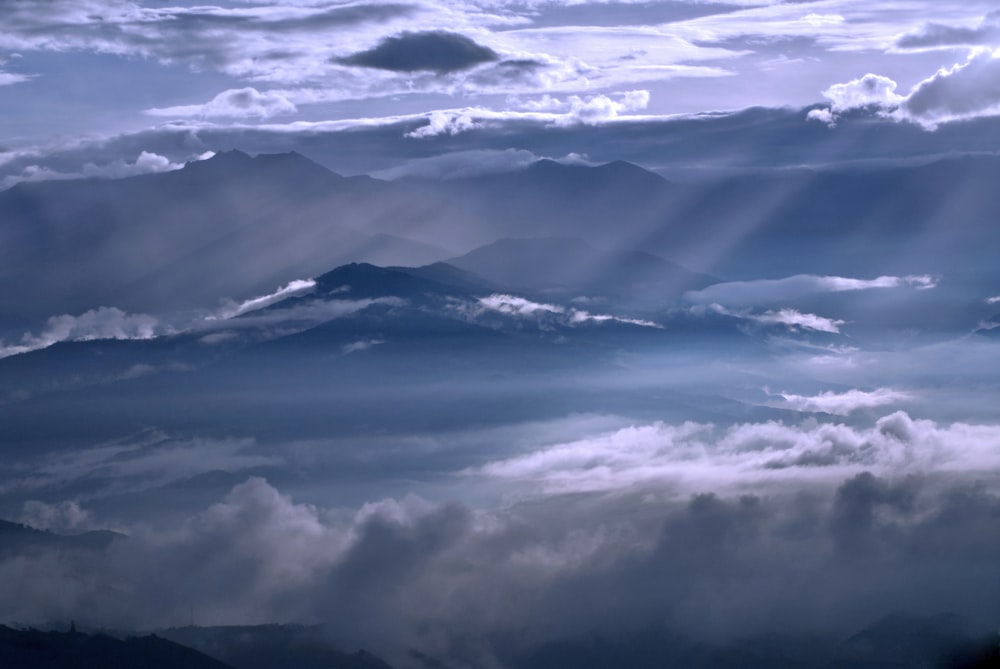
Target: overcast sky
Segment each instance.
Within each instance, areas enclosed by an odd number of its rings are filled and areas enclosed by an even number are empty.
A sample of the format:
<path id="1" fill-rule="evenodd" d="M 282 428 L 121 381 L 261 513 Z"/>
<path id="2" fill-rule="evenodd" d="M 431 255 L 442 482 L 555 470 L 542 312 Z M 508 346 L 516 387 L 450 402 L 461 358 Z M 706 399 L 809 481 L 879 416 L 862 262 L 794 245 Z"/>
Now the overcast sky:
<path id="1" fill-rule="evenodd" d="M 578 127 L 716 110 L 826 104 L 812 113 L 811 123 L 833 125 L 845 111 L 872 103 L 892 121 L 925 127 L 999 113 L 1000 19 L 992 0 L 951 1 L 771 0 L 613 2 L 582 0 L 467 0 L 446 2 L 435 0 L 221 0 L 216 3 L 149 0 L 6 0 L 0 8 L 0 166 L 24 178 L 19 160 L 29 151 L 37 168 L 46 154 L 110 137 L 159 130 L 226 133 L 235 146 L 249 125 L 288 135 L 418 120 L 405 139 L 411 143 L 437 135 L 456 135 L 485 123 L 532 122 L 543 128 Z M 166 161 L 137 163 L 137 151 L 118 157 L 135 172 L 168 169 Z"/>

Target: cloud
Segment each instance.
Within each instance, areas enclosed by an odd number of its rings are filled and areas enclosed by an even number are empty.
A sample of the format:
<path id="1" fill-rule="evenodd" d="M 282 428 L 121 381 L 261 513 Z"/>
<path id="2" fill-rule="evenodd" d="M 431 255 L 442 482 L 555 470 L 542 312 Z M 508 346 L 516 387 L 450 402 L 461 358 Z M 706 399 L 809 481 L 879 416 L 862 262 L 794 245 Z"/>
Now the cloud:
<path id="1" fill-rule="evenodd" d="M 646 327 L 661 329 L 661 325 L 648 320 L 623 317 L 606 314 L 594 314 L 587 311 L 573 308 L 568 309 L 557 305 L 535 302 L 521 297 L 504 294 L 494 294 L 478 299 L 478 305 L 486 310 L 498 312 L 510 316 L 531 318 L 544 317 L 554 317 L 554 322 L 571 327 L 588 323 L 599 323 L 616 322 Z"/>
<path id="2" fill-rule="evenodd" d="M 995 485 L 978 485 L 932 472 L 926 477 L 840 472 L 819 483 L 811 481 L 762 490 L 746 482 L 714 491 L 703 476 L 693 494 L 662 483 L 615 495 L 598 492 L 553 496 L 524 468 L 517 475 L 535 483 L 531 500 L 477 508 L 458 503 L 434 503 L 415 496 L 378 499 L 350 508 L 335 508 L 295 498 L 261 477 L 250 477 L 185 519 L 126 527 L 129 536 L 101 554 L 0 556 L 0 618 L 28 622 L 74 618 L 118 630 L 186 625 L 193 615 L 201 626 L 304 620 L 320 622 L 341 647 L 366 649 L 395 663 L 417 651 L 449 666 L 523 667 L 525 657 L 567 649 L 592 656 L 606 639 L 634 640 L 648 630 L 705 667 L 720 654 L 709 645 L 734 640 L 780 639 L 774 666 L 786 663 L 797 635 L 807 640 L 804 660 L 814 660 L 816 648 L 843 648 L 843 639 L 892 611 L 916 614 L 945 610 L 992 622 L 998 609 L 991 577 L 1000 540 L 992 530 L 1000 517 Z M 642 466 L 631 440 L 665 435 L 636 429 L 607 444 L 581 444 L 594 458 L 592 477 L 622 478 L 623 460 L 632 458 Z M 890 416 L 877 428 L 892 447 L 912 426 Z M 757 448 L 767 432 L 746 433 L 728 446 Z M 550 458 L 543 469 L 582 466 L 568 450 L 564 459 Z M 753 643 L 755 658 L 774 645 Z M 646 657 L 649 645 L 624 646 Z M 697 428 L 679 428 L 674 436 L 695 435 Z M 825 436 L 845 440 L 832 426 Z M 946 430 L 953 440 L 967 435 Z"/>
<path id="3" fill-rule="evenodd" d="M 829 110 L 810 110 L 808 118 L 834 124 L 842 113 L 856 109 L 875 108 L 883 117 L 916 123 L 930 129 L 936 128 L 939 124 L 1000 115 L 1000 50 L 974 49 L 967 62 L 938 70 L 935 74 L 919 82 L 904 96 L 896 93 L 896 81 L 880 75 L 870 74 L 847 83 L 832 86 L 822 93 L 833 103 Z"/>
<path id="4" fill-rule="evenodd" d="M 398 72 L 430 71 L 442 74 L 468 69 L 480 64 L 498 60 L 498 54 L 490 48 L 480 45 L 465 35 L 439 30 L 422 32 L 406 32 L 383 39 L 376 47 L 336 60 L 345 64 Z"/>
<path id="5" fill-rule="evenodd" d="M 413 138 L 426 138 L 444 135 L 455 135 L 482 126 L 474 120 L 472 113 L 467 112 L 432 111 L 427 116 L 427 124 L 419 127 L 412 131 L 406 133 L 404 137 Z"/>
<path id="6" fill-rule="evenodd" d="M 33 528 L 61 533 L 72 532 L 78 532 L 92 529 L 93 516 L 90 512 L 82 508 L 76 500 L 69 500 L 54 504 L 49 504 L 36 500 L 31 500 L 24 503 L 23 510 L 18 521 Z"/>
<path id="7" fill-rule="evenodd" d="M 296 113 L 298 109 L 289 99 L 280 93 L 273 91 L 261 92 L 251 86 L 240 89 L 231 89 L 218 94 L 209 102 L 199 105 L 189 105 L 147 109 L 144 113 L 155 116 L 176 117 L 194 117 L 213 118 L 217 117 L 240 118 L 256 118 L 263 119 Z"/>
<path id="8" fill-rule="evenodd" d="M 747 314 L 742 317 L 765 325 L 776 324 L 784 325 L 793 328 L 801 328 L 820 332 L 839 333 L 839 326 L 845 324 L 843 320 L 832 319 L 808 313 L 804 313 L 788 308 L 775 311 L 768 311 L 761 314 Z"/>
<path id="9" fill-rule="evenodd" d="M 509 315 L 532 316 L 541 313 L 560 314 L 564 313 L 565 309 L 556 305 L 535 302 L 516 296 L 504 294 L 494 294 L 478 300 L 479 304 L 488 309 Z"/>
<path id="10" fill-rule="evenodd" d="M 989 304 L 995 304 L 1000 303 L 1000 296 L 996 296 L 992 297 L 986 298 L 986 302 Z"/>
<path id="11" fill-rule="evenodd" d="M 592 125 L 602 122 L 619 118 L 623 115 L 646 109 L 650 100 L 650 93 L 646 90 L 634 90 L 610 95 L 601 94 L 581 97 L 576 95 L 570 96 L 564 100 L 547 95 L 539 99 L 523 102 L 519 105 L 525 110 L 540 112 L 560 112 L 555 122 L 559 125 L 572 125 L 577 124 Z"/>
<path id="12" fill-rule="evenodd" d="M 607 322 L 616 322 L 658 329 L 664 328 L 657 323 L 648 320 L 622 317 L 605 314 L 593 314 L 585 310 L 571 309 L 570 323 L 574 324 L 578 324 L 590 322 L 602 323 Z"/>
<path id="13" fill-rule="evenodd" d="M 474 149 L 443 154 L 426 158 L 413 159 L 392 168 L 374 173 L 373 177 L 391 180 L 412 177 L 428 178 L 446 180 L 514 171 L 525 168 L 543 158 L 528 150 L 508 148 L 509 149 Z"/>
<path id="14" fill-rule="evenodd" d="M 949 25 L 938 23 L 927 23 L 916 31 L 907 33 L 900 37 L 896 43 L 898 47 L 906 49 L 921 49 L 962 46 L 996 45 L 1000 40 L 1000 12 L 990 12 L 974 27 Z"/>
<path id="15" fill-rule="evenodd" d="M 732 306 L 749 306 L 794 300 L 818 294 L 890 289 L 909 287 L 923 291 L 937 286 L 937 278 L 926 275 L 892 276 L 881 276 L 874 279 L 862 279 L 834 276 L 797 275 L 780 279 L 727 282 L 714 284 L 704 289 L 685 293 L 684 298 L 689 301 L 700 304 L 717 303 Z"/>
<path id="16" fill-rule="evenodd" d="M 668 484 L 686 490 L 703 485 L 718 490 L 750 482 L 785 481 L 844 476 L 844 468 L 869 469 L 895 474 L 933 470 L 970 472 L 993 471 L 1000 465 L 1000 455 L 992 445 L 1000 436 L 1000 427 L 915 420 L 901 410 L 878 419 L 870 428 L 808 421 L 796 426 L 777 421 L 737 424 L 725 429 L 702 423 L 669 424 L 660 422 L 634 426 L 547 447 L 468 470 L 466 474 L 522 484 L 530 494 L 564 494 L 573 492 L 622 491 Z M 790 396 L 790 404 L 810 404 L 809 410 L 845 411 L 899 401 L 909 396 L 885 388 L 869 393 L 824 394 L 813 398 Z"/>
<path id="17" fill-rule="evenodd" d="M 1 71 L 0 72 L 0 86 L 11 85 L 28 81 L 33 78 L 31 75 L 26 75 Z"/>
<path id="18" fill-rule="evenodd" d="M 869 73 L 860 78 L 841 84 L 836 84 L 823 91 L 822 95 L 832 102 L 832 111 L 836 113 L 869 106 L 886 107 L 893 107 L 898 105 L 904 98 L 896 93 L 897 83 L 887 77 Z"/>
<path id="19" fill-rule="evenodd" d="M 99 339 L 147 339 L 175 332 L 172 327 L 159 321 L 156 317 L 146 314 L 129 314 L 115 307 L 101 307 L 76 316 L 66 314 L 49 318 L 45 329 L 39 334 L 25 333 L 19 343 L 9 344 L 0 341 L 0 358 L 11 356 L 47 347 L 62 341 L 83 341 Z"/>
<path id="20" fill-rule="evenodd" d="M 24 167 L 20 174 L 7 175 L 0 183 L 5 189 L 17 183 L 53 180 L 61 180 L 85 178 L 122 178 L 144 174 L 172 171 L 184 168 L 184 162 L 173 162 L 164 156 L 143 149 L 134 162 L 117 159 L 108 163 L 98 164 L 91 162 L 84 163 L 79 172 L 60 172 L 44 166 L 30 165 Z M 195 156 L 194 161 L 210 157 L 210 155 Z"/>
<path id="21" fill-rule="evenodd" d="M 887 388 L 879 388 L 870 392 L 854 389 L 841 393 L 830 391 L 814 396 L 805 396 L 786 393 L 778 393 L 788 407 L 797 411 L 830 413 L 834 415 L 845 416 L 857 410 L 875 408 L 907 401 L 913 399 L 914 394 Z"/>
<path id="22" fill-rule="evenodd" d="M 905 118 L 930 126 L 945 122 L 1000 114 L 1000 49 L 993 51 L 980 51 L 972 55 L 966 63 L 957 65 L 949 69 L 943 69 L 916 85 L 900 108 L 899 114 Z"/>
<path id="23" fill-rule="evenodd" d="M 316 282 L 310 278 L 302 280 L 294 280 L 270 294 L 254 297 L 239 303 L 228 301 L 214 316 L 210 316 L 207 320 L 227 319 L 270 306 L 288 298 L 307 294 L 315 288 Z"/>
<path id="24" fill-rule="evenodd" d="M 804 313 L 795 309 L 785 308 L 758 313 L 754 313 L 750 311 L 732 311 L 717 303 L 713 303 L 707 306 L 712 311 L 719 314 L 742 319 L 764 325 L 783 325 L 793 330 L 802 329 L 836 334 L 840 332 L 839 327 L 846 322 L 842 320 L 828 318 L 809 313 Z M 703 309 L 699 306 L 692 309 Z"/>

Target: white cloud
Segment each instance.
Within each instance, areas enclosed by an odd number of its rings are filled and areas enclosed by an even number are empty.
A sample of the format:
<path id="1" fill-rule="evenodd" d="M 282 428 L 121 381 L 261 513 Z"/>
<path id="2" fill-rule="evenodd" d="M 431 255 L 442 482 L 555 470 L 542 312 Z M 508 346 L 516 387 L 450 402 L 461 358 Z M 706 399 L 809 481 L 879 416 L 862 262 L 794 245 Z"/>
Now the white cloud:
<path id="1" fill-rule="evenodd" d="M 503 294 L 494 294 L 487 297 L 479 298 L 478 304 L 485 309 L 509 315 L 522 317 L 555 316 L 557 321 L 569 326 L 580 325 L 586 323 L 597 323 L 616 322 L 654 328 L 663 328 L 659 324 L 646 320 L 623 317 L 606 314 L 594 314 L 584 310 L 576 309 L 569 309 L 556 305 L 534 302 L 521 297 Z"/>
<path id="2" fill-rule="evenodd" d="M 454 112 L 444 111 L 433 111 L 427 117 L 428 124 L 405 134 L 406 137 L 415 138 L 425 138 L 443 135 L 455 135 L 479 127 L 471 113 L 458 111 Z"/>
<path id="3" fill-rule="evenodd" d="M 669 483 L 687 489 L 710 486 L 717 490 L 775 479 L 803 481 L 815 477 L 841 477 L 851 470 L 865 469 L 897 473 L 933 470 L 970 472 L 995 470 L 1000 464 L 1000 425 L 941 424 L 912 418 L 903 411 L 881 417 L 868 427 L 810 421 L 795 426 L 776 421 L 740 424 L 722 430 L 710 424 L 686 423 L 675 425 L 660 422 L 632 426 L 569 442 L 555 444 L 467 471 L 468 475 L 526 484 L 528 489 L 547 494 L 625 490 Z M 833 405 L 838 398 L 822 396 L 818 401 Z M 840 407 L 846 410 L 849 399 L 840 397 Z"/>
<path id="4" fill-rule="evenodd" d="M 761 314 L 748 314 L 743 317 L 765 325 L 778 324 L 794 328 L 801 328 L 820 332 L 839 333 L 839 326 L 843 325 L 845 321 L 823 317 L 813 314 L 800 312 L 794 309 L 787 308 L 774 311 L 768 311 Z"/>
<path id="5" fill-rule="evenodd" d="M 813 396 L 806 396 L 787 393 L 779 393 L 785 402 L 786 406 L 797 411 L 810 412 L 820 412 L 844 416 L 861 409 L 868 409 L 895 404 L 913 399 L 914 396 L 910 393 L 887 388 L 879 388 L 873 391 L 865 391 L 854 389 L 840 393 L 829 391 Z"/>
<path id="6" fill-rule="evenodd" d="M 794 330 L 801 329 L 838 334 L 845 321 L 820 316 L 810 313 L 804 313 L 795 309 L 785 308 L 758 313 L 747 311 L 732 311 L 717 303 L 711 303 L 708 308 L 716 313 L 755 322 L 764 325 L 782 325 Z M 695 310 L 704 309 L 700 306 L 692 308 Z"/>
<path id="7" fill-rule="evenodd" d="M 302 280 L 294 280 L 270 294 L 254 297 L 239 303 L 229 301 L 222 307 L 216 315 L 208 317 L 207 320 L 227 319 L 266 307 L 288 298 L 307 294 L 315 288 L 316 282 L 310 278 Z"/>
<path id="8" fill-rule="evenodd" d="M 478 300 L 479 304 L 487 309 L 510 315 L 531 316 L 540 313 L 562 314 L 565 310 L 561 307 L 554 305 L 542 303 L 538 303 L 516 296 L 504 294 L 494 294 Z"/>
<path id="9" fill-rule="evenodd" d="M 1000 296 L 995 296 L 987 298 L 986 299 L 985 301 L 989 304 L 995 304 L 1000 303 Z"/>
<path id="10" fill-rule="evenodd" d="M 896 93 L 897 83 L 885 76 L 869 74 L 860 79 L 832 86 L 822 93 L 833 103 L 828 111 L 814 110 L 809 113 L 810 118 L 835 123 L 839 114 L 846 111 L 872 106 L 878 108 L 883 116 L 901 121 L 910 121 L 931 129 L 943 123 L 1000 115 L 1000 50 L 981 49 L 974 49 L 966 62 L 940 69 L 933 75 L 919 82 L 904 96 Z"/>
<path id="11" fill-rule="evenodd" d="M 935 288 L 939 279 L 928 275 L 882 276 L 872 279 L 863 279 L 834 276 L 796 275 L 787 278 L 717 283 L 699 291 L 690 291 L 684 295 L 685 299 L 698 304 L 717 303 L 732 306 L 749 306 L 797 299 L 817 294 L 901 288 L 905 287 L 923 290 Z"/>
<path id="12" fill-rule="evenodd" d="M 837 117 L 829 108 L 821 108 L 810 110 L 807 114 L 807 120 L 814 120 L 831 126 L 836 125 Z"/>
<path id="13" fill-rule="evenodd" d="M 213 118 L 217 117 L 240 118 L 257 118 L 264 119 L 276 116 L 296 113 L 298 109 L 289 99 L 280 93 L 273 91 L 261 92 L 251 86 L 240 89 L 231 89 L 218 94 L 209 102 L 198 105 L 189 105 L 146 109 L 145 113 L 153 116 L 174 117 L 194 117 Z"/>
<path id="14" fill-rule="evenodd" d="M 642 110 L 648 106 L 650 98 L 649 92 L 645 90 L 635 90 L 620 94 L 614 99 L 606 95 L 597 95 L 585 97 L 573 96 L 568 97 L 568 112 L 556 122 L 561 125 L 581 124 L 590 125 L 618 118 L 622 115 Z"/>
<path id="15" fill-rule="evenodd" d="M 574 324 L 578 324 L 590 322 L 602 323 L 611 321 L 659 329 L 663 326 L 649 320 L 621 317 L 605 314 L 593 314 L 584 310 L 571 309 L 570 323 Z"/>
<path id="16" fill-rule="evenodd" d="M 102 165 L 90 162 L 84 164 L 79 172 L 61 172 L 36 165 L 28 165 L 19 175 L 10 175 L 4 178 L 0 185 L 5 188 L 21 182 L 27 182 L 89 178 L 122 178 L 144 174 L 166 172 L 184 168 L 184 162 L 176 163 L 161 155 L 147 151 L 142 151 L 133 163 L 120 159 Z M 200 160 L 210 156 L 204 154 L 193 159 Z"/>
<path id="17" fill-rule="evenodd" d="M 823 91 L 823 95 L 832 102 L 832 112 L 837 112 L 869 106 L 875 106 L 883 108 L 896 106 L 905 98 L 896 93 L 897 83 L 887 77 L 869 73 L 860 78 L 841 84 L 836 84 Z"/>
<path id="18" fill-rule="evenodd" d="M 47 347 L 62 341 L 83 341 L 101 339 L 147 339 L 174 332 L 173 328 L 159 321 L 156 317 L 146 314 L 129 314 L 115 307 L 101 307 L 76 316 L 66 314 L 49 318 L 45 329 L 38 334 L 25 333 L 18 343 L 8 344 L 0 340 L 0 358 L 11 356 Z"/>

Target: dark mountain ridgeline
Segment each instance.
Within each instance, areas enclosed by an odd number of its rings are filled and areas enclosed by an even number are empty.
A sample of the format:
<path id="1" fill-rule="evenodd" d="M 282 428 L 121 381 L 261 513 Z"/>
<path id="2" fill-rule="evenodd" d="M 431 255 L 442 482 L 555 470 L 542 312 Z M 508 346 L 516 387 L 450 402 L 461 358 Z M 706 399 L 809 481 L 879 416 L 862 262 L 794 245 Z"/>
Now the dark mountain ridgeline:
<path id="1" fill-rule="evenodd" d="M 87 634 L 74 631 L 64 632 L 14 629 L 0 625 L 0 666 L 11 669 L 133 669 L 139 667 L 146 669 L 235 669 L 195 650 L 153 635 L 120 639 L 103 634 Z"/>

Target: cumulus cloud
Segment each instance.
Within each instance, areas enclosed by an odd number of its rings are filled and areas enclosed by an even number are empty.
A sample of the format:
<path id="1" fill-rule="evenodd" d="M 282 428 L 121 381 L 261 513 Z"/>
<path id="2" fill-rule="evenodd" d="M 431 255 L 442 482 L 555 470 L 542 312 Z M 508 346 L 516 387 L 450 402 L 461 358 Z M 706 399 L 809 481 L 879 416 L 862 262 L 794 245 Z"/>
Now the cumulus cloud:
<path id="1" fill-rule="evenodd" d="M 455 135 L 472 129 L 486 127 L 495 124 L 522 120 L 538 122 L 555 127 L 578 126 L 592 126 L 610 122 L 638 118 L 634 113 L 647 108 L 651 96 L 647 90 L 635 90 L 607 95 L 601 94 L 587 96 L 571 95 L 564 99 L 555 98 L 548 95 L 536 100 L 526 102 L 515 99 L 510 101 L 519 109 L 500 111 L 482 108 L 470 108 L 458 110 L 436 110 L 424 116 L 428 123 L 407 133 L 406 137 L 423 138 L 444 135 Z"/>
<path id="2" fill-rule="evenodd" d="M 926 275 L 882 276 L 872 279 L 863 279 L 835 276 L 797 275 L 781 279 L 774 279 L 717 283 L 701 290 L 687 292 L 684 296 L 687 301 L 701 304 L 714 303 L 735 306 L 748 306 L 793 300 L 818 294 L 900 288 L 907 287 L 923 291 L 937 286 L 938 278 Z"/>
<path id="3" fill-rule="evenodd" d="M 231 89 L 218 94 L 209 103 L 146 109 L 144 113 L 155 116 L 173 117 L 234 118 L 256 118 L 263 119 L 281 115 L 294 114 L 299 110 L 285 95 L 275 91 L 261 92 L 251 86 L 240 89 Z"/>
<path id="4" fill-rule="evenodd" d="M 779 393 L 787 406 L 797 411 L 830 413 L 834 415 L 845 416 L 857 410 L 875 408 L 895 404 L 913 399 L 914 395 L 908 392 L 900 391 L 889 388 L 879 388 L 872 391 L 866 391 L 855 389 L 840 393 L 829 391 L 813 396 L 806 396 L 787 393 Z"/>
<path id="5" fill-rule="evenodd" d="M 591 125 L 618 118 L 623 115 L 632 113 L 646 109 L 650 100 L 649 90 L 633 90 L 609 96 L 602 94 L 581 97 L 574 95 L 561 99 L 546 95 L 539 99 L 521 103 L 522 108 L 529 111 L 555 113 L 559 114 L 555 121 L 557 125 L 571 125 L 578 124 Z"/>
<path id="6" fill-rule="evenodd" d="M 916 84 L 907 95 L 898 95 L 896 82 L 884 76 L 870 74 L 847 83 L 832 86 L 822 93 L 833 103 L 828 110 L 810 110 L 808 118 L 834 124 L 842 113 L 853 109 L 876 108 L 882 116 L 901 121 L 909 121 L 931 129 L 940 124 L 1000 114 L 1000 49 L 975 49 L 966 62 L 943 69 Z"/>
<path id="7" fill-rule="evenodd" d="M 430 113 L 427 117 L 427 124 L 405 134 L 409 138 L 426 138 L 444 135 L 455 135 L 475 128 L 480 127 L 470 111 L 446 111 L 438 110 Z"/>
<path id="8" fill-rule="evenodd" d="M 860 78 L 846 83 L 836 84 L 823 91 L 823 95 L 832 102 L 832 111 L 838 112 L 870 106 L 883 107 L 892 107 L 898 105 L 904 98 L 896 93 L 897 83 L 888 77 L 869 73 Z"/>
<path id="9" fill-rule="evenodd" d="M 422 32 L 406 32 L 386 38 L 373 48 L 336 60 L 345 64 L 399 72 L 431 71 L 442 74 L 467 69 L 483 63 L 498 60 L 498 54 L 490 48 L 480 45 L 465 35 L 439 30 Z"/>
<path id="10" fill-rule="evenodd" d="M 0 358 L 23 353 L 47 347 L 62 341 L 83 341 L 99 339 L 150 339 L 157 336 L 174 332 L 172 327 L 159 321 L 156 317 L 148 314 L 129 314 L 115 307 L 101 307 L 76 316 L 66 314 L 49 318 L 45 329 L 38 334 L 25 333 L 18 343 L 9 343 L 0 342 Z"/>

